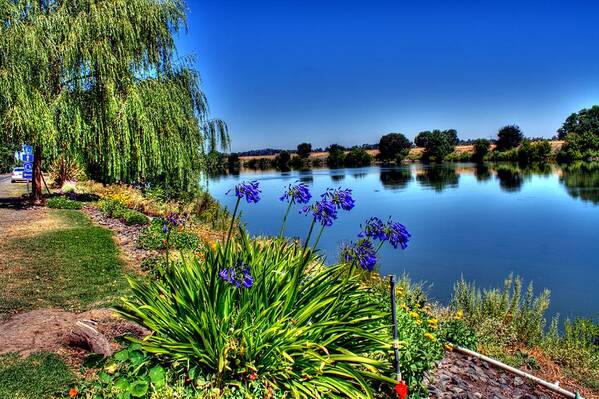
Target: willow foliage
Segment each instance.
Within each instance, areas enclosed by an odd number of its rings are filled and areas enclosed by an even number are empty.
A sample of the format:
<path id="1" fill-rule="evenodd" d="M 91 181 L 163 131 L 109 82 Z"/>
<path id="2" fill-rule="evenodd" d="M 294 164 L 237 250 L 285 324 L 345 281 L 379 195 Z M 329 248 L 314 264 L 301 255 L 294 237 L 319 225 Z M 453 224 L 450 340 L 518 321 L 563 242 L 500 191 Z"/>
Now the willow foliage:
<path id="1" fill-rule="evenodd" d="M 177 60 L 174 36 L 185 24 L 185 2 L 178 0 L 0 0 L 0 138 L 9 143 L 27 142 L 44 147 L 44 157 L 68 156 L 77 158 L 85 165 L 90 175 L 103 182 L 124 181 L 164 181 L 168 186 L 183 188 L 195 179 L 202 166 L 205 143 L 211 151 L 219 142 L 225 149 L 229 143 L 226 125 L 221 121 L 208 119 L 208 105 L 200 86 L 199 76 L 188 64 Z"/>

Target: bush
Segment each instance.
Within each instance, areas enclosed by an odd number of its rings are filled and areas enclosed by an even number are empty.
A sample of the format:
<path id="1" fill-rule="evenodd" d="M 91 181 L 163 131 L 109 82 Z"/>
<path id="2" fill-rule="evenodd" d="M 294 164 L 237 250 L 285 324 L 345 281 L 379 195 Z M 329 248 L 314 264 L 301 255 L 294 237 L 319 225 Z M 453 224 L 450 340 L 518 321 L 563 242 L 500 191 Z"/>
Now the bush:
<path id="1" fill-rule="evenodd" d="M 491 144 L 489 140 L 485 139 L 476 139 L 473 145 L 473 149 L 472 160 L 475 162 L 479 163 L 483 161 L 485 157 L 489 152 Z"/>
<path id="2" fill-rule="evenodd" d="M 345 163 L 345 148 L 337 144 L 333 144 L 327 148 L 328 156 L 326 162 L 328 167 L 332 168 L 336 168 L 343 167 Z"/>
<path id="3" fill-rule="evenodd" d="M 133 210 L 128 210 L 124 212 L 123 217 L 124 220 L 127 225 L 144 225 L 149 223 L 149 221 L 148 217 L 144 214 L 140 212 Z"/>
<path id="4" fill-rule="evenodd" d="M 128 209 L 123 203 L 117 200 L 103 200 L 98 203 L 99 210 L 108 217 L 119 218 L 123 217 L 125 213 Z"/>
<path id="5" fill-rule="evenodd" d="M 190 375 L 209 375 L 211 388 L 225 389 L 233 385 L 244 386 L 253 378 L 272 387 L 275 391 L 287 392 L 297 397 L 318 397 L 325 394 L 330 397 L 363 397 L 372 395 L 372 387 L 376 381 L 394 382 L 386 376 L 392 373 L 387 357 L 390 347 L 384 320 L 387 316 L 369 298 L 368 289 L 362 286 L 356 276 L 348 276 L 343 265 L 324 267 L 312 255 L 307 263 L 295 243 L 275 239 L 266 245 L 258 241 L 249 241 L 246 236 L 240 244 L 234 243 L 229 253 L 218 244 L 214 250 L 205 251 L 205 261 L 187 260 L 180 266 L 168 269 L 166 278 L 144 283 L 130 280 L 133 295 L 118 309 L 120 315 L 152 330 L 153 334 L 139 342 L 144 350 L 157 354 L 167 362 L 177 362 L 175 368 Z M 249 289 L 236 288 L 220 278 L 219 272 L 239 261 L 250 269 L 255 284 Z M 304 276 L 305 264 L 311 264 L 309 275 Z"/>
<path id="6" fill-rule="evenodd" d="M 422 158 L 424 161 L 431 162 L 441 162 L 450 154 L 454 151 L 454 138 L 452 134 L 447 131 L 434 130 L 427 135 L 426 144 Z"/>
<path id="7" fill-rule="evenodd" d="M 465 324 L 479 332 L 478 337 L 482 345 L 498 339 L 505 340 L 506 344 L 519 344 L 534 345 L 540 342 L 546 322 L 544 315 L 549 305 L 549 290 L 544 290 L 539 296 L 535 297 L 532 281 L 524 293 L 522 291 L 522 279 L 510 275 L 504 282 L 503 289 L 478 290 L 474 284 L 468 283 L 462 279 L 456 283 L 451 301 L 452 309 L 463 311 Z M 485 325 L 491 327 L 484 334 L 480 334 Z"/>
<path id="8" fill-rule="evenodd" d="M 367 166 L 371 165 L 373 158 L 365 149 L 358 147 L 353 147 L 345 156 L 344 165 L 347 167 L 360 167 Z"/>
<path id="9" fill-rule="evenodd" d="M 381 137 L 378 147 L 379 151 L 379 158 L 382 162 L 401 160 L 407 156 L 413 144 L 401 133 L 390 133 Z"/>
<path id="10" fill-rule="evenodd" d="M 584 160 L 595 158 L 599 158 L 599 133 L 588 131 L 586 132 L 568 134 L 565 138 L 565 143 L 558 155 L 558 159 L 561 161 Z"/>
<path id="11" fill-rule="evenodd" d="M 497 136 L 496 149 L 499 151 L 503 151 L 511 149 L 517 147 L 522 141 L 524 137 L 523 133 L 518 126 L 514 125 L 508 125 L 501 128 L 498 132 Z"/>
<path id="12" fill-rule="evenodd" d="M 137 244 L 139 248 L 150 250 L 163 250 L 167 248 L 167 234 L 163 230 L 164 218 L 154 218 L 151 222 L 149 226 L 145 227 L 138 239 Z M 203 247 L 202 240 L 196 235 L 184 229 L 174 229 L 169 232 L 168 243 L 171 249 L 180 250 L 196 250 Z"/>
<path id="13" fill-rule="evenodd" d="M 552 151 L 551 144 L 546 141 L 532 142 L 529 140 L 524 140 L 522 144 L 518 150 L 518 159 L 520 163 L 546 162 L 549 161 L 552 155 Z"/>
<path id="14" fill-rule="evenodd" d="M 53 197 L 47 200 L 47 205 L 49 208 L 60 209 L 70 209 L 77 210 L 82 208 L 82 203 L 59 196 L 61 197 Z"/>

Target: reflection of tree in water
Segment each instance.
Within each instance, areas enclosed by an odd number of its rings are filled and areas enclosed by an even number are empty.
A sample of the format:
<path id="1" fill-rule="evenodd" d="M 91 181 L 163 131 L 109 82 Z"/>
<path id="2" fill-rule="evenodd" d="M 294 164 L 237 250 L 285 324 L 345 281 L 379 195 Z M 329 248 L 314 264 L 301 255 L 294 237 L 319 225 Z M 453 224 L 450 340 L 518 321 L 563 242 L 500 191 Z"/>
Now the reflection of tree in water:
<path id="1" fill-rule="evenodd" d="M 503 191 L 510 192 L 516 192 L 520 191 L 524 182 L 524 178 L 517 167 L 505 165 L 497 166 L 496 172 L 500 187 Z"/>
<path id="2" fill-rule="evenodd" d="M 332 181 L 335 182 L 341 181 L 345 179 L 345 174 L 331 174 L 330 176 Z"/>
<path id="3" fill-rule="evenodd" d="M 522 172 L 524 176 L 528 177 L 533 175 L 542 176 L 549 176 L 553 174 L 553 169 L 551 164 L 547 162 L 543 162 L 539 163 L 534 163 L 525 165 L 521 167 Z"/>
<path id="4" fill-rule="evenodd" d="M 438 192 L 442 192 L 446 187 L 457 187 L 459 182 L 459 174 L 457 174 L 454 166 L 450 165 L 439 165 L 437 166 L 433 166 L 423 169 L 423 174 L 417 175 L 417 179 L 422 186 L 431 188 Z"/>
<path id="5" fill-rule="evenodd" d="M 589 201 L 596 205 L 599 204 L 599 163 L 595 162 L 590 163 L 584 162 L 579 162 L 569 165 L 563 166 L 560 180 L 564 185 L 568 194 L 574 198 L 579 198 L 584 201 Z"/>
<path id="6" fill-rule="evenodd" d="M 352 176 L 354 179 L 359 180 L 364 179 L 367 175 L 367 173 L 365 172 L 359 172 L 357 173 L 353 173 Z"/>
<path id="7" fill-rule="evenodd" d="M 312 170 L 301 170 L 299 174 L 299 181 L 305 183 L 312 183 L 313 181 L 313 174 Z"/>
<path id="8" fill-rule="evenodd" d="M 492 175 L 488 166 L 484 164 L 476 164 L 474 168 L 474 173 L 477 181 L 482 182 L 487 181 L 491 179 Z"/>
<path id="9" fill-rule="evenodd" d="M 412 179 L 412 175 L 410 169 L 380 169 L 380 180 L 384 188 L 389 189 L 401 189 L 406 187 Z"/>

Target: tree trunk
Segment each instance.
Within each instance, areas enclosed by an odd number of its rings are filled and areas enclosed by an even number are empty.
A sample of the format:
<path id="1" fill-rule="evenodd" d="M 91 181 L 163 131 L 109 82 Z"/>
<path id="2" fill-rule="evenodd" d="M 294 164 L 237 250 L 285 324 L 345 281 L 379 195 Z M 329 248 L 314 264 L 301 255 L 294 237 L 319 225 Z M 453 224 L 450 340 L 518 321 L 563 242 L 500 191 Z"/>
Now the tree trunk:
<path id="1" fill-rule="evenodd" d="M 38 205 L 42 204 L 44 200 L 42 192 L 42 173 L 41 169 L 42 153 L 41 146 L 37 143 L 34 148 L 34 157 L 32 179 L 32 200 L 34 204 Z"/>

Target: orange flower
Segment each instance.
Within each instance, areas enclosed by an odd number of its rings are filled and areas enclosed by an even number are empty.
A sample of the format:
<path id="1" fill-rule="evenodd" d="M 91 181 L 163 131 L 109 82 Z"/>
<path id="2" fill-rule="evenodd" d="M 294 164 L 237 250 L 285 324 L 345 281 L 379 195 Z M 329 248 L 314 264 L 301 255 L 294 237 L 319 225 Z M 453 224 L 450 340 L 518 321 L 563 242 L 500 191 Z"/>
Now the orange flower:
<path id="1" fill-rule="evenodd" d="M 77 396 L 78 392 L 79 391 L 75 388 L 71 388 L 69 391 L 69 397 L 73 398 L 73 397 Z"/>
<path id="2" fill-rule="evenodd" d="M 453 346 L 451 344 L 445 343 L 444 346 L 447 351 L 453 351 Z"/>
<path id="3" fill-rule="evenodd" d="M 396 394 L 397 394 L 398 399 L 403 399 L 407 398 L 408 390 L 407 384 L 403 381 L 401 381 L 396 384 L 394 389 Z"/>

